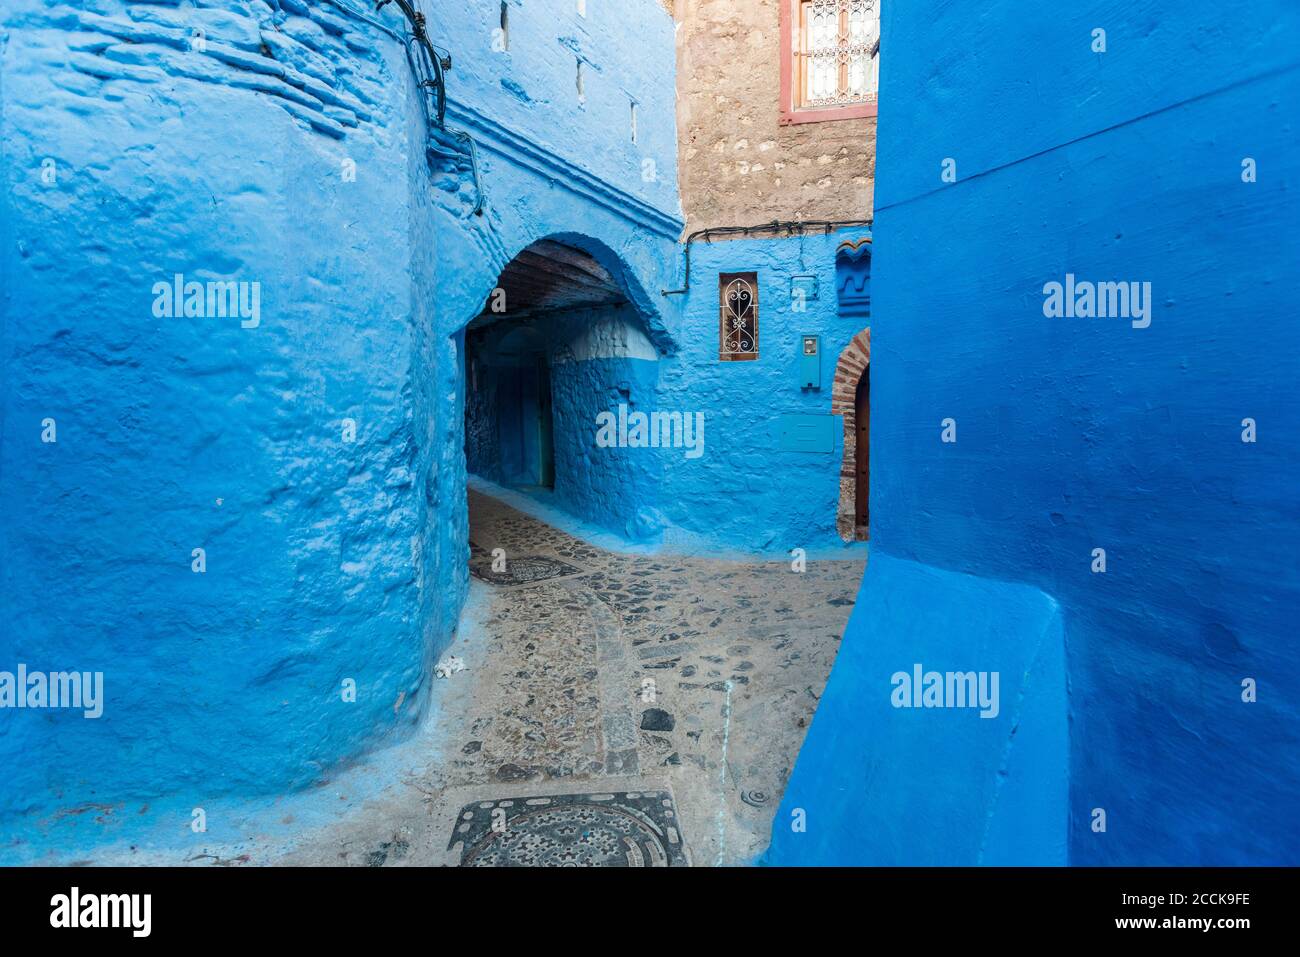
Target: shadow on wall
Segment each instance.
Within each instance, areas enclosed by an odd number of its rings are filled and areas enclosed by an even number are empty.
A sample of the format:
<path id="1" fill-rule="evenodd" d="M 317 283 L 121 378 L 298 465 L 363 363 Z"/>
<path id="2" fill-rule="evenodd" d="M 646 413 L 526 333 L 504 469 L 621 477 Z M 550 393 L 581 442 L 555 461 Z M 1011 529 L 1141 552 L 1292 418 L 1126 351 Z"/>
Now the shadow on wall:
<path id="1" fill-rule="evenodd" d="M 511 487 L 554 490 L 555 481 L 551 370 L 546 340 L 536 326 L 504 322 L 491 327 L 472 331 L 466 336 L 466 443 L 469 472 Z"/>

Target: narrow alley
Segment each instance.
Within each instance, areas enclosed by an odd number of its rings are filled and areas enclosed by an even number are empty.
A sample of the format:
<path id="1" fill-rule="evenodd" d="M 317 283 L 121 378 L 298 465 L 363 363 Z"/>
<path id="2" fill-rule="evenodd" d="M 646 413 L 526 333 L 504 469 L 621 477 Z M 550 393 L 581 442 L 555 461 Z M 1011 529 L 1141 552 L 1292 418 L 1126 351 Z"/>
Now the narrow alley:
<path id="1" fill-rule="evenodd" d="M 454 677 L 474 689 L 453 705 L 468 710 L 448 725 L 464 731 L 448 767 L 448 783 L 482 783 L 481 799 L 492 800 L 496 783 L 529 782 L 531 793 L 550 795 L 558 782 L 599 791 L 627 789 L 636 775 L 675 794 L 684 832 L 697 862 L 741 863 L 764 848 L 775 808 L 830 669 L 864 564 L 859 561 L 811 562 L 804 573 L 794 573 L 787 563 L 741 564 L 702 559 L 619 555 L 596 548 L 486 496 L 470 491 L 472 567 L 477 589 L 487 592 L 486 643 L 472 651 L 477 667 Z M 508 570 L 492 572 L 492 554 L 499 549 Z"/>
<path id="2" fill-rule="evenodd" d="M 748 564 L 691 558 L 615 554 L 588 544 L 479 492 L 469 491 L 473 583 L 465 628 L 451 651 L 466 667 L 440 683 L 441 703 L 429 734 L 403 748 L 431 747 L 436 752 L 384 799 L 367 805 L 289 857 L 295 863 L 395 864 L 646 863 L 742 864 L 759 855 L 768 842 L 773 814 L 826 680 L 863 571 L 863 561 L 811 561 L 801 574 L 785 563 Z M 685 852 L 664 836 L 664 854 L 630 852 L 607 838 L 647 794 L 659 794 L 660 826 L 677 818 Z M 532 828 L 516 825 L 514 816 L 542 806 L 549 815 Z M 591 825 L 593 802 L 625 810 Z M 487 813 L 504 802 L 506 828 L 494 833 Z M 585 836 L 570 841 L 564 828 L 585 820 Z M 493 551 L 505 556 L 505 572 L 493 572 Z"/>
<path id="3" fill-rule="evenodd" d="M 1289 299 L 1300 210 L 1300 1 L 1256 4 L 885 0 L 4 0 L 0 28 L 0 868 L 27 867 L 0 896 L 16 929 L 99 930 L 191 940 L 201 899 L 237 933 L 274 922 L 300 944 L 348 912 L 393 924 L 425 910 L 438 882 L 459 902 L 470 867 L 678 868 L 674 890 L 727 866 L 807 899 L 810 868 L 851 903 L 813 889 L 821 908 L 911 927 L 942 905 L 952 927 L 1053 915 L 1057 929 L 1155 919 L 1124 898 L 1166 894 L 1175 928 L 1211 923 L 1184 892 L 1223 891 L 1224 921 L 1250 921 L 1251 883 L 1200 882 L 1193 870 L 1300 864 L 1300 662 L 1292 640 L 1300 595 L 1297 329 Z M 1043 879 L 1041 868 L 1115 870 L 1102 896 L 1090 874 Z M 919 889 L 893 869 L 944 868 Z M 70 868 L 165 867 L 137 877 Z M 848 867 L 882 869 L 862 884 L 840 880 Z M 1136 869 L 1188 869 L 1154 883 Z"/>

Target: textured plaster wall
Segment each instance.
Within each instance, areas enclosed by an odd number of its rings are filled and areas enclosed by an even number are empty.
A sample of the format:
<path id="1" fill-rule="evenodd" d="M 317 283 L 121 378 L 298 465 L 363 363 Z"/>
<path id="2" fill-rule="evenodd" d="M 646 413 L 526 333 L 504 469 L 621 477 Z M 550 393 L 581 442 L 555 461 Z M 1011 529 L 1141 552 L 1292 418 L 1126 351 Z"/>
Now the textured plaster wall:
<path id="1" fill-rule="evenodd" d="M 597 194 L 613 190 L 628 194 L 630 199 L 603 197 L 626 212 L 658 219 L 660 228 L 668 228 L 678 211 L 674 109 L 673 22 L 654 0 L 626 0 L 617 4 L 588 0 L 586 17 L 578 16 L 575 0 L 508 0 L 508 37 L 504 47 L 500 35 L 500 3 L 495 0 L 429 4 L 432 37 L 453 51 L 453 69 L 449 76 L 449 122 L 482 136 L 481 155 L 489 163 L 508 157 L 542 165 L 552 180 L 542 192 L 556 191 L 557 197 L 491 193 L 496 208 L 520 202 L 531 204 L 538 213 L 569 189 Z M 632 136 L 631 103 L 638 104 L 636 138 Z M 583 63 L 583 96 L 577 90 L 577 64 Z"/>
<path id="2" fill-rule="evenodd" d="M 676 0 L 678 63 L 678 125 L 681 155 L 681 184 L 689 230 L 791 219 L 865 219 L 871 216 L 876 118 L 869 118 L 780 126 L 780 3 L 788 0 Z"/>
<path id="3" fill-rule="evenodd" d="M 0 659 L 6 668 L 103 671 L 107 698 L 97 721 L 66 711 L 3 713 L 0 807 L 6 812 L 100 804 L 107 824 L 127 814 L 124 803 L 168 794 L 200 807 L 206 795 L 302 786 L 350 753 L 413 721 L 422 708 L 426 658 L 451 636 L 458 604 L 454 575 L 422 551 L 429 458 L 407 397 L 427 372 L 412 366 L 418 277 L 430 267 L 409 241 L 413 194 L 429 188 L 420 153 L 423 130 L 409 98 L 401 49 L 322 10 L 286 2 L 278 14 L 259 2 L 200 9 L 96 3 L 87 8 L 22 1 L 7 7 L 0 46 L 2 60 L 4 389 Z M 260 322 L 244 329 L 239 318 L 155 316 L 153 284 L 179 273 L 192 280 L 230 279 L 261 284 Z M 57 422 L 57 443 L 40 441 L 45 417 Z M 343 679 L 356 680 L 356 703 L 341 702 Z M 206 549 L 206 573 L 191 571 L 194 548 Z M 448 585 L 437 600 L 421 593 L 434 578 Z M 188 46 L 195 28 L 205 31 L 206 52 Z M 343 441 L 343 419 L 356 421 L 356 442 Z M 355 183 L 341 175 L 345 158 L 359 169 Z"/>
<path id="4" fill-rule="evenodd" d="M 451 639 L 466 584 L 463 330 L 513 253 L 543 235 L 563 236 L 595 253 L 644 306 L 659 347 L 670 347 L 676 314 L 649 299 L 675 267 L 676 207 L 671 19 L 651 0 L 640 3 L 641 30 L 626 31 L 601 7 L 579 24 L 568 2 L 515 4 L 510 52 L 492 51 L 496 3 L 428 7 L 433 40 L 453 51 L 451 122 L 477 141 L 487 212 L 472 216 L 476 193 L 466 160 L 425 164 L 426 125 L 400 41 L 324 2 L 232 0 L 205 7 L 20 1 L 6 5 L 0 33 L 0 266 L 4 377 L 0 465 L 0 668 L 103 670 L 106 701 L 98 721 L 66 711 L 5 711 L 0 729 L 0 810 L 6 831 L 37 844 L 57 825 L 94 810 L 96 841 L 173 814 L 186 834 L 192 809 L 221 794 L 273 793 L 321 779 L 348 757 L 413 724 L 428 709 L 431 663 Z M 153 283 L 174 276 L 260 283 L 260 322 L 243 329 L 238 317 L 155 317 Z M 637 138 L 661 158 L 648 179 L 626 128 L 629 91 L 646 98 Z M 589 63 L 586 103 L 574 98 L 575 57 Z M 58 442 L 41 443 L 42 419 L 56 419 Z M 206 548 L 206 573 L 191 572 L 192 548 Z M 339 694 L 347 677 L 358 685 L 355 704 Z M 399 29 L 391 7 L 379 17 Z"/>
<path id="5" fill-rule="evenodd" d="M 1248 17 L 1217 3 L 1052 6 L 1002 0 L 972 18 L 964 7 L 938 2 L 885 5 L 873 315 L 872 428 L 872 478 L 872 555 L 857 608 L 775 824 L 770 859 L 777 863 L 1043 861 L 1065 845 L 1071 864 L 1295 864 L 1300 858 L 1295 609 L 1300 606 L 1300 520 L 1295 499 L 1297 411 L 1288 388 L 1300 372 L 1289 280 L 1298 261 L 1295 128 L 1300 92 L 1294 4 L 1268 3 Z M 916 661 L 931 669 L 1002 669 L 1003 717 L 987 721 L 968 711 L 890 709 L 891 675 Z M 1154 306 L 1147 329 L 1122 319 L 1045 318 L 1043 285 L 1070 272 L 1082 279 L 1150 281 Z M 1002 830 L 1011 809 L 1056 809 L 1067 759 L 1069 796 L 1057 819 Z M 1021 669 L 1035 647 L 1052 663 L 1064 641 L 1066 675 Z M 1012 686 L 1037 699 L 1032 714 L 1008 723 Z M 957 442 L 941 444 L 941 419 L 956 420 Z M 957 182 L 939 180 L 944 158 L 956 159 Z M 1257 421 L 1258 441 L 1242 442 L 1243 418 Z M 1107 52 L 1092 52 L 1093 29 L 1106 29 Z M 1106 572 L 1092 572 L 1094 548 L 1106 549 Z M 898 794 L 927 792 L 940 796 L 900 805 Z M 1243 182 L 1243 159 L 1256 161 L 1257 182 Z M 1246 678 L 1257 682 L 1258 701 L 1242 701 Z"/>

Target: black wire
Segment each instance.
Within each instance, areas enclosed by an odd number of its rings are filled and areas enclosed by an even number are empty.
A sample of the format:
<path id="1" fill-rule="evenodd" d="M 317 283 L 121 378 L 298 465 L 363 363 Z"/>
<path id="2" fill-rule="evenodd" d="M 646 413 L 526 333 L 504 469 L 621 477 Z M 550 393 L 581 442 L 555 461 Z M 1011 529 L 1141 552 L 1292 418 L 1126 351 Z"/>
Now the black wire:
<path id="1" fill-rule="evenodd" d="M 796 234 L 803 235 L 811 228 L 824 230 L 826 235 L 836 229 L 853 226 L 872 227 L 873 219 L 863 220 L 824 220 L 776 221 L 749 226 L 731 226 L 713 227 L 697 230 L 688 235 L 684 244 L 685 271 L 683 285 L 680 289 L 661 289 L 662 296 L 686 294 L 689 290 L 691 266 L 691 245 L 701 236 L 706 242 L 711 242 L 713 235 L 741 234 L 749 235 L 755 232 L 777 232 L 784 230 L 788 238 Z"/>
<path id="2" fill-rule="evenodd" d="M 389 3 L 395 3 L 409 22 L 412 30 L 411 42 L 419 44 L 422 64 L 420 84 L 434 99 L 434 119 L 438 128 L 445 128 L 446 95 L 445 71 L 451 68 L 450 54 L 443 56 L 427 37 L 425 14 L 415 9 L 410 0 L 377 0 L 376 13 Z"/>
<path id="3" fill-rule="evenodd" d="M 430 41 L 427 33 L 425 16 L 408 0 L 377 0 L 376 13 L 389 3 L 395 3 L 409 22 L 412 34 L 407 44 L 407 52 L 420 87 L 431 92 L 434 102 L 433 116 L 429 117 L 427 99 L 425 104 L 426 116 L 431 125 L 452 135 L 466 144 L 475 184 L 476 200 L 473 214 L 482 217 L 485 200 L 474 141 L 467 132 L 448 127 L 445 122 L 446 106 L 446 87 L 445 72 L 451 69 L 450 53 L 439 48 Z M 419 55 L 411 57 L 411 44 L 419 44 Z"/>

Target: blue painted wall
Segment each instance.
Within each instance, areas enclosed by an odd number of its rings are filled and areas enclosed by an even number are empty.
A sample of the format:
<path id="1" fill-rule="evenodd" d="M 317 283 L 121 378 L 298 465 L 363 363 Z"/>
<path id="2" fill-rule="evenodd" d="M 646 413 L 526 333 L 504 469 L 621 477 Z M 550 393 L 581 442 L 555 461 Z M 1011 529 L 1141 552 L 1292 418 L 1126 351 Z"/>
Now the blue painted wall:
<path id="1" fill-rule="evenodd" d="M 873 289 L 872 555 L 857 608 L 775 824 L 770 862 L 947 863 L 1066 860 L 1077 865 L 1300 863 L 1299 669 L 1292 622 L 1300 600 L 1300 519 L 1295 494 L 1299 348 L 1289 288 L 1297 261 L 1300 75 L 1295 48 L 1300 12 L 1293 3 L 1264 3 L 1249 11 L 1213 3 L 1051 5 L 1005 0 L 970 9 L 937 1 L 884 5 Z M 916 662 L 938 669 L 1002 669 L 1003 716 L 986 722 L 968 711 L 892 709 L 890 675 Z M 1147 329 L 1121 319 L 1045 318 L 1043 285 L 1069 273 L 1081 279 L 1150 281 L 1155 306 Z M 1012 687 L 1025 692 L 1024 711 L 1008 724 Z M 957 442 L 941 443 L 941 419 L 956 420 Z M 1242 443 L 1243 418 L 1258 422 L 1258 442 Z M 1091 572 L 1093 548 L 1106 549 L 1106 573 Z M 1258 702 L 1242 702 L 1244 678 L 1258 682 Z M 1021 671 L 1039 647 L 1047 672 Z M 1242 182 L 1244 158 L 1257 162 L 1258 181 Z M 956 160 L 956 183 L 940 180 L 945 158 Z M 1106 30 L 1106 52 L 1092 52 L 1094 28 Z M 1106 811 L 1106 831 L 1093 831 L 1094 808 Z M 806 813 L 806 831 L 791 830 L 797 809 Z"/>
<path id="2" fill-rule="evenodd" d="M 672 22 L 653 0 L 637 0 L 635 34 L 597 4 L 582 23 L 567 0 L 513 5 L 510 52 L 492 51 L 497 3 L 428 5 L 432 39 L 454 53 L 449 121 L 476 139 L 488 209 L 478 217 L 468 161 L 426 162 L 427 128 L 400 39 L 352 15 L 361 4 L 231 0 L 208 5 L 8 2 L 0 26 L 0 353 L 4 366 L 0 459 L 0 668 L 103 670 L 107 701 L 98 721 L 65 711 L 0 712 L 0 826 L 12 850 L 58 843 L 57 828 L 93 809 L 100 840 L 155 824 L 161 795 L 175 803 L 177 836 L 189 835 L 189 809 L 226 794 L 274 793 L 322 779 L 362 750 L 406 731 L 428 711 L 431 665 L 452 638 L 467 583 L 462 332 L 511 256 L 539 236 L 565 236 L 597 255 L 640 303 L 665 347 L 677 318 L 649 295 L 670 281 L 677 233 Z M 155 316 L 153 285 L 180 272 L 189 280 L 259 282 L 260 319 Z M 585 104 L 574 97 L 574 57 L 588 60 Z M 628 95 L 642 102 L 637 145 L 628 132 Z M 191 549 L 206 548 L 206 573 L 191 572 Z M 42 419 L 57 421 L 57 443 L 41 443 Z M 357 681 L 356 703 L 341 700 L 346 678 Z M 390 6 L 379 19 L 394 30 L 402 24 Z"/>
<path id="3" fill-rule="evenodd" d="M 680 539 L 710 542 L 714 548 L 783 553 L 798 547 L 813 553 L 840 554 L 846 549 L 835 529 L 843 440 L 842 418 L 831 415 L 831 384 L 840 353 L 870 321 L 861 315 L 841 316 L 836 293 L 836 248 L 845 241 L 869 237 L 868 229 L 846 229 L 831 233 L 813 232 L 803 236 L 696 243 L 693 247 L 690 291 L 683 306 L 688 330 L 678 362 L 663 364 L 660 382 L 660 404 L 706 411 L 706 454 L 696 463 L 677 456 L 665 460 L 663 511 L 666 521 L 686 531 Z M 757 271 L 759 287 L 759 358 L 755 361 L 719 362 L 719 273 Z M 821 452 L 783 450 L 779 439 L 784 415 L 825 416 L 826 446 Z M 801 389 L 799 361 L 804 333 L 821 337 L 821 389 Z M 817 279 L 817 298 L 799 300 L 791 294 L 791 277 L 807 275 Z"/>
<path id="4" fill-rule="evenodd" d="M 875 547 L 834 667 L 832 681 L 822 698 L 776 818 L 769 861 L 778 864 L 882 865 L 1065 864 L 1068 767 L 1065 648 L 1057 603 L 1033 587 L 975 577 L 896 558 Z M 999 684 L 987 707 L 894 707 L 895 673 L 911 674 L 922 672 L 948 673 L 998 673 Z"/>
<path id="5" fill-rule="evenodd" d="M 259 791 L 307 784 L 340 759 L 412 723 L 425 705 L 426 659 L 451 635 L 457 609 L 455 588 L 422 615 L 421 581 L 455 579 L 417 546 L 431 518 L 419 486 L 429 458 L 404 397 L 411 386 L 413 343 L 428 252 L 409 243 L 416 195 L 429 190 L 421 130 L 400 46 L 328 13 L 289 3 L 278 14 L 257 3 L 205 9 L 22 2 L 7 5 L 0 45 L 2 96 L 3 413 L 0 668 L 103 671 L 107 700 L 98 721 L 63 711 L 0 714 L 0 809 L 20 841 L 40 842 L 48 811 L 104 804 L 109 828 L 159 794 L 191 796 L 194 807 L 221 793 Z M 237 317 L 158 317 L 153 286 L 174 277 L 260 283 L 260 313 L 250 329 Z M 41 421 L 57 422 L 57 443 L 41 442 Z M 206 573 L 190 570 L 194 548 L 206 549 Z M 341 701 L 343 679 L 357 682 L 356 703 Z M 356 442 L 344 442 L 344 419 L 356 422 Z M 344 181 L 344 160 L 356 163 L 356 180 Z M 200 28 L 208 48 L 189 46 Z"/>

